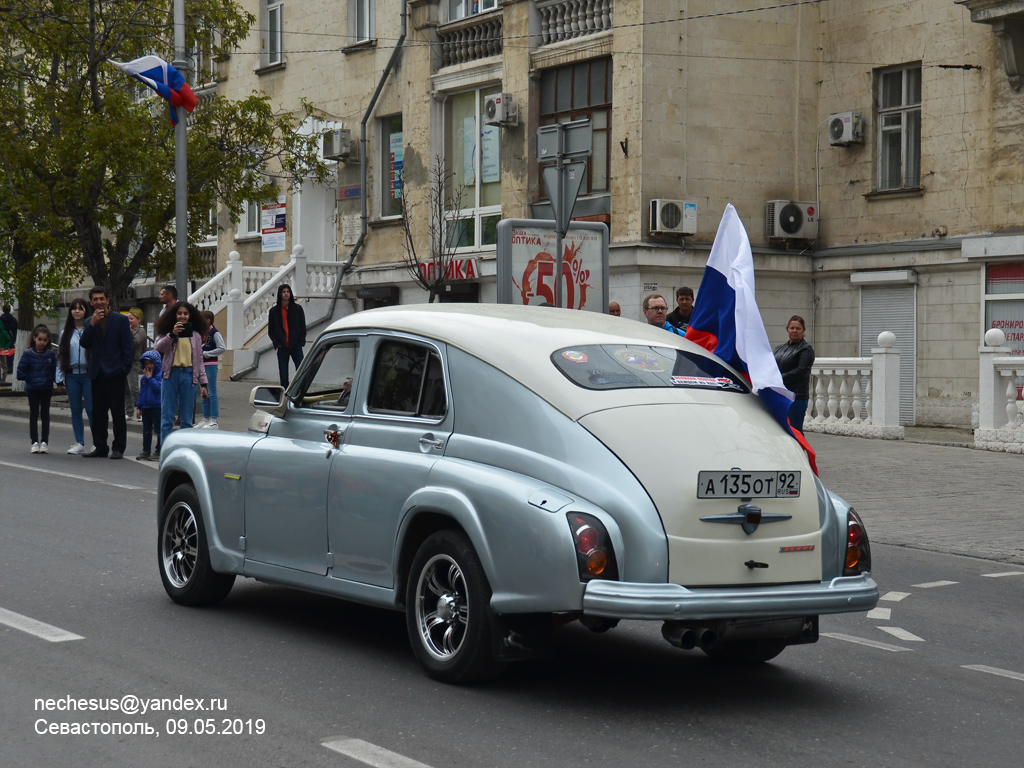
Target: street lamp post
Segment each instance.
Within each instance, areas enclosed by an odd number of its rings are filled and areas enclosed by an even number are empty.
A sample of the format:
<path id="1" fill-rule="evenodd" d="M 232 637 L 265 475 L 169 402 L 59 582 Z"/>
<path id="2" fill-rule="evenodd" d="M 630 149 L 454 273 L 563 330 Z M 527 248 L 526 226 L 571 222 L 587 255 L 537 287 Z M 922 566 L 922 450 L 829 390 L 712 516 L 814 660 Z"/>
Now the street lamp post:
<path id="1" fill-rule="evenodd" d="M 187 209 L 187 112 L 183 106 L 175 107 L 177 122 L 175 128 L 175 210 L 176 214 L 175 235 L 175 281 L 179 297 L 184 301 L 188 295 L 188 232 Z M 188 70 L 188 62 L 186 57 L 185 18 L 184 0 L 174 0 L 173 12 L 174 20 L 174 59 L 171 65 L 184 75 Z"/>

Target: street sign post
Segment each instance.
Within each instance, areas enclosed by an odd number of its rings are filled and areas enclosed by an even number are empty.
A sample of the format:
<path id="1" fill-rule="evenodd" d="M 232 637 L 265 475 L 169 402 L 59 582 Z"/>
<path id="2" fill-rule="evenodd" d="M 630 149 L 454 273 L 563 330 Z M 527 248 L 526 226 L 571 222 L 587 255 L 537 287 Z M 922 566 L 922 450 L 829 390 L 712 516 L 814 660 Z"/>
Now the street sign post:
<path id="1" fill-rule="evenodd" d="M 589 118 L 539 127 L 537 134 L 537 159 L 542 165 L 542 175 L 546 184 L 554 213 L 556 236 L 556 258 L 555 275 L 562 275 L 563 249 L 562 243 L 566 234 L 578 194 L 586 174 L 586 162 L 577 159 L 592 155 L 593 135 L 592 122 Z M 562 281 L 557 280 L 556 284 L 555 305 L 563 308 Z"/>

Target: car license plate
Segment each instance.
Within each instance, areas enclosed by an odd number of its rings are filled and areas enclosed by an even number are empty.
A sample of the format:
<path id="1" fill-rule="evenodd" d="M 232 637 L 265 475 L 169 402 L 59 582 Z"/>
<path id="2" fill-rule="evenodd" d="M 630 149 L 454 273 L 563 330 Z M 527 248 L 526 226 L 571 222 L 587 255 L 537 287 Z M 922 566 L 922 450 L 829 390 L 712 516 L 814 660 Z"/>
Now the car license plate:
<path id="1" fill-rule="evenodd" d="M 698 477 L 697 498 L 780 498 L 799 497 L 801 476 L 799 471 L 786 472 L 758 471 L 749 472 L 727 471 L 700 471 Z"/>

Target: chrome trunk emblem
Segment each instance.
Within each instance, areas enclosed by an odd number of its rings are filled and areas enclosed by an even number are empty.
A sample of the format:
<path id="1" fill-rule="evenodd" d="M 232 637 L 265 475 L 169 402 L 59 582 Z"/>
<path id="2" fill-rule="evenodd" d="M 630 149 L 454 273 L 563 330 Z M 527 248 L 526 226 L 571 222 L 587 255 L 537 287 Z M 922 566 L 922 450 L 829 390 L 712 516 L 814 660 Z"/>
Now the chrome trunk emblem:
<path id="1" fill-rule="evenodd" d="M 751 504 L 740 504 L 736 513 L 717 515 L 711 515 L 700 518 L 702 522 L 733 524 L 738 524 L 746 534 L 751 535 L 758 529 L 759 525 L 792 519 L 792 515 L 776 513 L 763 513 L 759 507 Z"/>

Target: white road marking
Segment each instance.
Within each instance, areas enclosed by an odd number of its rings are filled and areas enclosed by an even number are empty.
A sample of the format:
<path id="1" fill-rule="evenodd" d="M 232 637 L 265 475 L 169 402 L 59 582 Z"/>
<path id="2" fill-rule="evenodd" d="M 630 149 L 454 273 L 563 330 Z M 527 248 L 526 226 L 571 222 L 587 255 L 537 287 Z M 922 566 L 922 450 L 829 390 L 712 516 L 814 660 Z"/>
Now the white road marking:
<path id="1" fill-rule="evenodd" d="M 909 596 L 911 593 L 891 591 L 883 595 L 879 598 L 880 600 L 896 602 L 900 601 Z"/>
<path id="2" fill-rule="evenodd" d="M 982 574 L 983 577 L 995 578 L 1011 576 L 1019 576 L 1024 575 L 1024 571 L 1012 571 L 1008 572 L 1000 572 L 996 573 Z"/>
<path id="3" fill-rule="evenodd" d="M 867 613 L 867 618 L 875 620 L 890 620 L 891 616 L 891 608 L 875 608 Z"/>
<path id="4" fill-rule="evenodd" d="M 897 627 L 878 627 L 880 630 L 892 635 L 897 638 L 905 641 L 924 642 L 924 639 L 919 637 L 908 631 Z"/>
<path id="5" fill-rule="evenodd" d="M 875 648 L 892 652 L 911 651 L 912 649 L 889 644 L 857 637 L 840 633 L 820 633 L 822 636 Z"/>
<path id="6" fill-rule="evenodd" d="M 349 738 L 339 738 L 321 743 L 327 748 L 376 768 L 430 768 L 430 766 L 362 740 Z"/>
<path id="7" fill-rule="evenodd" d="M 105 480 L 99 478 L 77 475 L 57 470 L 48 469 L 9 462 L 0 461 L 0 466 L 10 467 L 15 469 L 24 470 L 59 476 L 73 480 L 78 480 L 88 482 L 92 482 L 122 489 L 156 493 L 155 489 L 145 488 L 131 485 L 115 483 Z"/>
<path id="8" fill-rule="evenodd" d="M 1024 681 L 1024 673 L 1014 672 L 1009 671 L 983 665 L 962 665 L 963 668 L 1005 677 L 1017 680 Z"/>
<path id="9" fill-rule="evenodd" d="M 0 623 L 51 642 L 59 642 L 84 639 L 84 637 L 59 628 L 4 609 L 0 607 Z"/>
<path id="10" fill-rule="evenodd" d="M 946 586 L 958 584 L 960 582 L 944 580 L 938 581 L 919 584 L 912 585 L 913 587 L 918 588 L 930 588 Z"/>

